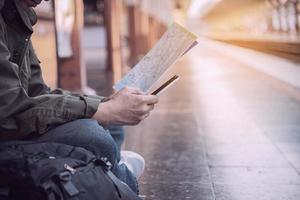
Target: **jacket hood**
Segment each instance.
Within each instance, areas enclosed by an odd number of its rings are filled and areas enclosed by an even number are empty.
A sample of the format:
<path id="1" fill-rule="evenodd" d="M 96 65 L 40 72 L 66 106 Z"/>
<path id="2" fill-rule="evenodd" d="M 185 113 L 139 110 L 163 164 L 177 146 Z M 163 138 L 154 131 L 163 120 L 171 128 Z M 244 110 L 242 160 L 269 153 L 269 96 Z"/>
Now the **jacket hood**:
<path id="1" fill-rule="evenodd" d="M 24 5 L 20 0 L 13 0 L 15 3 L 17 10 L 21 17 L 23 22 L 30 31 L 33 31 L 32 26 L 36 24 L 37 20 L 37 16 L 35 12 L 32 8 L 29 8 L 25 6 Z M 1 1 L 3 0 L 0 0 Z"/>

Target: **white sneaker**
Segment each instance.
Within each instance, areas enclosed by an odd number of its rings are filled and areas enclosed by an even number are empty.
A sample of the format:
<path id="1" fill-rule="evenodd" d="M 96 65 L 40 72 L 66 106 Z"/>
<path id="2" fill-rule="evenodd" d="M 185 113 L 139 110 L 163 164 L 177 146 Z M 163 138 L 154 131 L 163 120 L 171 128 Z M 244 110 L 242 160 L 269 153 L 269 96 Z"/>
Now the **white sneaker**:
<path id="1" fill-rule="evenodd" d="M 134 152 L 130 151 L 121 151 L 121 159 L 119 163 L 120 164 L 125 164 L 130 171 L 134 174 L 137 179 L 139 179 L 143 172 L 145 168 L 145 162 L 144 158 L 140 155 Z"/>

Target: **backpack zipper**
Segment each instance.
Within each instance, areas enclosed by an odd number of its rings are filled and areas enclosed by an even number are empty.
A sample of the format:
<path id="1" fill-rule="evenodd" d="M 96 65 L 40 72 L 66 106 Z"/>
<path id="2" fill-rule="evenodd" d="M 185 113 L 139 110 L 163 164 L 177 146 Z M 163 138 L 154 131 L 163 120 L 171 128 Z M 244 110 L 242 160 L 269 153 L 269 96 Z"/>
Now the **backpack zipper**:
<path id="1" fill-rule="evenodd" d="M 75 174 L 77 170 L 73 168 L 67 164 L 64 164 L 64 168 L 72 174 Z"/>
<path id="2" fill-rule="evenodd" d="M 91 163 L 92 163 L 96 164 L 94 163 L 98 160 L 96 159 L 93 160 L 89 163 L 87 164 L 83 167 L 78 167 L 74 168 L 69 165 L 65 163 L 64 166 L 64 168 L 72 174 L 74 175 L 76 172 L 80 171 L 81 168 L 85 168 L 87 166 Z M 107 158 L 103 157 L 99 160 L 102 161 L 107 169 L 107 170 L 111 170 L 112 166 L 112 165 L 108 160 Z"/>

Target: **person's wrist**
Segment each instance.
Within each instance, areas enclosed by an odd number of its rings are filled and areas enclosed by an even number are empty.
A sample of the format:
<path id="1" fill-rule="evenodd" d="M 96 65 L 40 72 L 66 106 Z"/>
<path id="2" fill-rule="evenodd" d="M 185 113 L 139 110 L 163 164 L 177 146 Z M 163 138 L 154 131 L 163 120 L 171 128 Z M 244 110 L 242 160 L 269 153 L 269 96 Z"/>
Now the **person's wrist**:
<path id="1" fill-rule="evenodd" d="M 109 125 L 111 123 L 111 119 L 109 118 L 111 118 L 110 113 L 111 115 L 110 108 L 110 104 L 107 100 L 107 102 L 100 103 L 98 107 L 98 109 L 96 113 L 93 118 L 97 120 L 101 125 Z"/>

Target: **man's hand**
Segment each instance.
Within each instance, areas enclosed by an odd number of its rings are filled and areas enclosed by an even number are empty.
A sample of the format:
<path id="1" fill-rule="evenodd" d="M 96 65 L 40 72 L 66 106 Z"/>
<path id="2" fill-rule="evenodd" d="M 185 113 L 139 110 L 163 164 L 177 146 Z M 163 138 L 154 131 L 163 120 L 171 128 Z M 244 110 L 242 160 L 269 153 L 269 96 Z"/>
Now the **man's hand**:
<path id="1" fill-rule="evenodd" d="M 108 101 L 100 104 L 96 113 L 93 117 L 103 125 L 112 125 L 110 124 L 119 125 L 136 125 L 149 116 L 150 112 L 154 109 L 154 105 L 158 103 L 158 97 L 153 95 L 148 95 L 136 89 L 127 87 L 111 96 Z"/>

